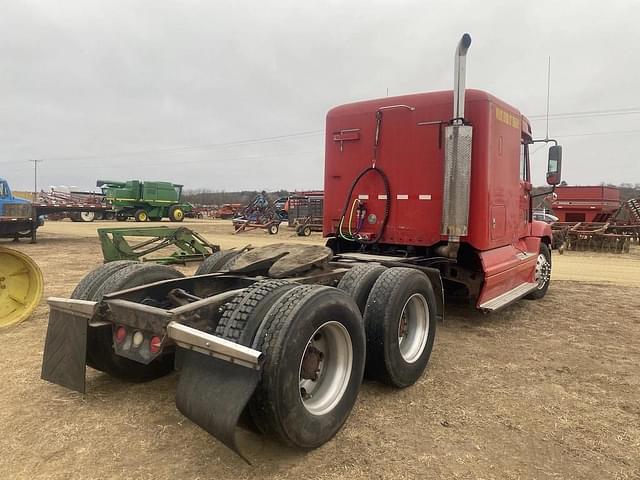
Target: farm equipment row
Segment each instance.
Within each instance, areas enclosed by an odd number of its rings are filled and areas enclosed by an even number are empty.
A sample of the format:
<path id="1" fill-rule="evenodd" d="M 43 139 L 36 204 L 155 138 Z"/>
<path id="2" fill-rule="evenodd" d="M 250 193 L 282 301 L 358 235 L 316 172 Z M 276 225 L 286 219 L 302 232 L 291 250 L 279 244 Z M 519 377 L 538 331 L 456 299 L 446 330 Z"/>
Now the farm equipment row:
<path id="1" fill-rule="evenodd" d="M 605 252 L 614 253 L 628 253 L 632 244 L 640 244 L 640 199 L 632 198 L 620 204 L 613 212 L 606 215 L 607 220 L 602 222 L 588 221 L 569 222 L 561 221 L 553 223 L 551 227 L 553 232 L 553 248 L 564 248 L 568 250 Z M 581 210 L 587 210 L 596 209 L 586 201 L 580 208 L 572 204 L 575 211 L 574 216 L 579 215 Z M 596 217 L 603 217 L 605 213 L 598 213 Z"/>
<path id="2" fill-rule="evenodd" d="M 137 221 L 160 220 L 165 217 L 174 222 L 181 222 L 192 209 L 191 205 L 182 201 L 182 186 L 166 182 L 142 182 L 135 180 L 124 182 L 100 181 L 96 184 L 102 188 L 102 193 L 86 192 L 67 192 L 53 189 L 47 193 L 43 191 L 36 195 L 34 202 L 14 196 L 7 181 L 0 178 L 0 237 L 16 239 L 29 236 L 35 242 L 37 228 L 43 223 L 45 216 L 61 218 L 68 216 L 74 221 L 90 222 L 96 219 L 106 219 L 115 218 L 120 221 L 125 221 L 132 216 Z"/>
<path id="3" fill-rule="evenodd" d="M 555 222 L 552 226 L 554 248 L 563 248 L 576 251 L 592 251 L 610 253 L 629 253 L 631 244 L 640 244 L 640 224 L 618 224 L 607 222 Z"/>

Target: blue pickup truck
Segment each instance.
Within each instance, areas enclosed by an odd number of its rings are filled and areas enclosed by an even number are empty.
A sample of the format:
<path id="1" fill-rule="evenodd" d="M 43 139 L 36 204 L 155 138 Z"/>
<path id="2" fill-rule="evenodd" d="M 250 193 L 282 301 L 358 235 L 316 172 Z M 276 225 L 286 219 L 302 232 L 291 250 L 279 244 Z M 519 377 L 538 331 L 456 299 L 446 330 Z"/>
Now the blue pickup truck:
<path id="1" fill-rule="evenodd" d="M 12 238 L 16 240 L 22 237 L 28 237 L 35 241 L 35 230 L 43 223 L 37 218 L 37 214 L 33 206 L 29 201 L 13 196 L 8 183 L 5 179 L 0 178 L 0 238 Z"/>

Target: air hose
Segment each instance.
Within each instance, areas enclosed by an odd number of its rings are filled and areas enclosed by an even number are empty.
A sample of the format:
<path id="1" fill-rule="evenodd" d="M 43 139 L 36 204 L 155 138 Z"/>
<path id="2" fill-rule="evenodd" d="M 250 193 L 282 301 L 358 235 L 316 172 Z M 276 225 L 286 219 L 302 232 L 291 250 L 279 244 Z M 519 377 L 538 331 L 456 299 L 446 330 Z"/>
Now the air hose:
<path id="1" fill-rule="evenodd" d="M 375 166 L 371 166 L 366 168 L 356 177 L 351 186 L 348 194 L 346 198 L 346 202 L 341 214 L 338 232 L 341 238 L 346 240 L 364 244 L 373 244 L 378 242 L 381 238 L 385 230 L 388 221 L 391 204 L 391 200 L 389 182 L 388 178 L 384 172 Z M 380 228 L 373 239 L 364 239 L 357 235 L 364 222 L 359 222 L 354 236 L 352 233 L 349 237 L 345 236 L 342 229 L 346 214 L 354 191 L 361 179 L 371 171 L 376 172 L 383 181 L 385 193 L 385 208 Z M 355 200 L 351 208 L 351 213 L 349 219 L 349 231 L 351 234 L 351 224 L 356 203 L 357 199 Z"/>

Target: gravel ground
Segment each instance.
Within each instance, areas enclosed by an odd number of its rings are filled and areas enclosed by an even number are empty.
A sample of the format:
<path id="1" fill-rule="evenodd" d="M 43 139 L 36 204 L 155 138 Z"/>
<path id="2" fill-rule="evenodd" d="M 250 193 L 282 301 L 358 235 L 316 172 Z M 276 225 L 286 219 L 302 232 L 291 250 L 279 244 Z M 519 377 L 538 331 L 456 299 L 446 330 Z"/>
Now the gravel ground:
<path id="1" fill-rule="evenodd" d="M 640 282 L 640 249 L 635 248 L 629 256 L 567 253 L 554 257 L 553 283 L 546 298 L 537 302 L 522 301 L 496 314 L 484 315 L 459 307 L 447 308 L 445 324 L 440 324 L 429 369 L 415 386 L 400 391 L 365 382 L 353 413 L 335 439 L 315 451 L 303 452 L 289 449 L 262 437 L 241 430 L 240 444 L 254 465 L 248 465 L 176 411 L 174 400 L 176 374 L 140 385 L 125 384 L 93 370 L 88 373 L 88 394 L 81 395 L 40 380 L 40 366 L 48 313 L 44 301 L 28 321 L 0 332 L 0 406 L 0 468 L 3 478 L 22 479 L 112 478 L 161 479 L 328 478 L 557 479 L 579 478 L 640 479 Z M 47 222 L 36 245 L 1 243 L 28 253 L 40 264 L 46 279 L 45 296 L 68 296 L 78 281 L 102 259 L 94 228 L 113 223 L 75 224 L 67 222 Z M 300 239 L 284 229 L 276 237 L 259 232 L 233 236 L 228 222 L 190 222 L 199 232 L 225 248 L 246 244 L 261 245 L 277 241 L 323 242 L 318 234 Z"/>

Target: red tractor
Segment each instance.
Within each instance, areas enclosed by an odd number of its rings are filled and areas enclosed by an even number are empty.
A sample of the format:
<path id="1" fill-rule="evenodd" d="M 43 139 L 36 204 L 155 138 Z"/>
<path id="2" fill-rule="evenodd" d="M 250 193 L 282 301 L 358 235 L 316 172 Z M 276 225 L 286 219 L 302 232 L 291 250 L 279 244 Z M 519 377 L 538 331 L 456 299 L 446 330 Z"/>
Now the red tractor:
<path id="1" fill-rule="evenodd" d="M 146 381 L 179 369 L 176 406 L 185 415 L 238 453 L 234 432 L 240 418 L 290 445 L 312 449 L 330 440 L 349 417 L 364 375 L 397 388 L 409 387 L 423 375 L 433 347 L 437 322 L 443 319 L 445 294 L 470 299 L 480 310 L 493 311 L 524 297 L 539 300 L 549 288 L 551 266 L 549 225 L 532 219 L 529 149 L 534 140 L 528 120 L 512 106 L 487 93 L 475 90 L 465 92 L 465 57 L 472 39 L 465 34 L 457 47 L 454 90 L 366 101 L 334 108 L 327 115 L 323 229 L 328 246 L 278 244 L 252 249 L 219 251 L 206 259 L 193 277 L 186 277 L 169 267 L 131 262 L 111 262 L 89 273 L 74 290 L 72 299 L 52 298 L 42 373 L 44 379 L 82 392 L 85 388 L 85 365 L 130 381 Z M 548 184 L 560 183 L 561 147 L 556 144 L 549 149 Z"/>

